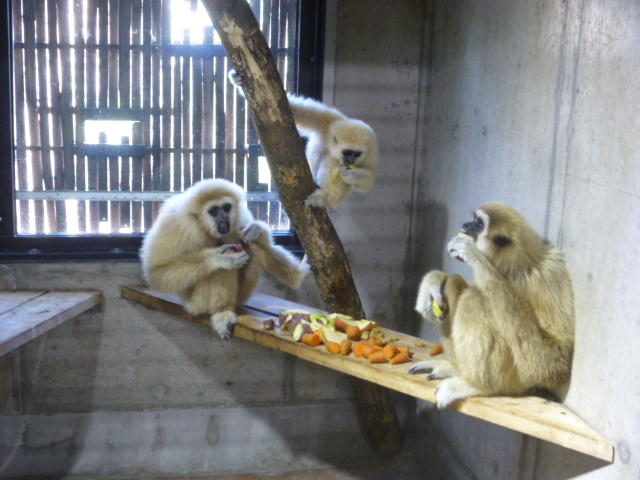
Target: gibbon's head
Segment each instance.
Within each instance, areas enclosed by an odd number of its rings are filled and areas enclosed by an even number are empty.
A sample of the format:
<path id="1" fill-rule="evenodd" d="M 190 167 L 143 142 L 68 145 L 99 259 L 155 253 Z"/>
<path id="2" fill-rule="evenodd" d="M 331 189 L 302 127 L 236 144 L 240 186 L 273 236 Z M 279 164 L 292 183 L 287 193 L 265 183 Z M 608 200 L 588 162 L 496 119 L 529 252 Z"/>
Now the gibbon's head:
<path id="1" fill-rule="evenodd" d="M 472 221 L 463 224 L 462 231 L 473 238 L 477 246 L 501 273 L 508 275 L 528 271 L 541 261 L 542 257 L 549 248 L 545 243 L 542 237 L 534 231 L 517 211 L 503 203 L 491 202 L 483 205 L 474 212 Z"/>
<path id="2" fill-rule="evenodd" d="M 204 230 L 215 238 L 223 238 L 230 234 L 237 232 L 249 223 L 252 217 L 245 204 L 245 192 L 237 185 L 224 179 L 210 179 L 197 182 L 186 193 L 191 197 L 189 201 L 189 211 L 197 220 L 199 224 Z"/>
<path id="3" fill-rule="evenodd" d="M 328 147 L 331 157 L 341 159 L 345 166 L 356 166 L 368 156 L 374 155 L 377 149 L 375 135 L 372 129 L 365 123 L 359 120 L 353 119 L 343 119 L 335 121 L 331 124 L 329 130 Z"/>

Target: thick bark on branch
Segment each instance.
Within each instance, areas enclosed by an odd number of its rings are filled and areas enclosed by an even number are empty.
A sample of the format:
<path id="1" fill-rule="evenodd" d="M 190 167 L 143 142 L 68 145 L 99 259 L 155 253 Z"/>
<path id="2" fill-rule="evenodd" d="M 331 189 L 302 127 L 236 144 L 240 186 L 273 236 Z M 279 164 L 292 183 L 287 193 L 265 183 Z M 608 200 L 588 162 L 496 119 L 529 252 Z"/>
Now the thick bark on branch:
<path id="1" fill-rule="evenodd" d="M 303 144 L 298 134 L 284 89 L 269 48 L 248 3 L 242 0 L 204 0 L 204 4 L 237 72 L 243 75 L 244 93 L 253 114 L 253 119 L 273 177 L 278 187 L 280 200 L 288 215 L 308 256 L 316 281 L 329 311 L 343 312 L 358 318 L 366 318 L 361 303 L 342 244 L 325 210 L 304 206 L 304 199 L 316 188 L 305 156 Z M 359 409 L 363 431 L 370 445 L 382 455 L 395 455 L 402 449 L 403 437 L 388 391 L 365 381 L 355 380 L 355 398 Z"/>

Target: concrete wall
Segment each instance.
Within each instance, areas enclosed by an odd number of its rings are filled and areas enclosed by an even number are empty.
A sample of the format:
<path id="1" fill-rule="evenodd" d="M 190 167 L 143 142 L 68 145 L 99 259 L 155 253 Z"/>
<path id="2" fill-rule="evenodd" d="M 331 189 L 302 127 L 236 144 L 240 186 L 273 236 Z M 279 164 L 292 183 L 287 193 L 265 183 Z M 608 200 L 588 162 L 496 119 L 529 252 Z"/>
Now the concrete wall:
<path id="1" fill-rule="evenodd" d="M 0 391 L 11 390 L 0 421 L 0 478 L 31 474 L 129 475 L 252 472 L 276 472 L 323 467 L 368 464 L 375 473 L 367 478 L 415 478 L 421 465 L 416 463 L 415 438 L 410 436 L 406 453 L 391 463 L 373 455 L 362 438 L 346 377 L 241 340 L 225 342 L 211 336 L 206 329 L 118 298 L 120 285 L 141 283 L 139 264 L 133 263 L 8 264 L 2 271 L 6 284 L 24 288 L 98 288 L 106 294 L 104 307 L 77 317 L 4 359 L 0 369 Z M 328 2 L 329 16 L 326 101 L 371 123 L 380 135 L 382 162 L 378 184 L 369 196 L 354 195 L 334 218 L 348 254 L 367 313 L 384 322 L 397 325 L 404 291 L 404 271 L 412 189 L 411 170 L 419 159 L 413 146 L 417 134 L 418 100 L 424 14 L 422 1 L 403 2 L 390 13 L 386 1 L 369 2 Z M 321 305 L 313 281 L 309 279 L 300 293 L 295 293 L 268 279 L 262 290 L 313 305 Z"/>
<path id="2" fill-rule="evenodd" d="M 469 216 L 469 211 L 487 200 L 502 200 L 521 210 L 533 226 L 565 250 L 576 293 L 577 333 L 573 375 L 567 403 L 589 423 L 616 444 L 616 460 L 609 466 L 557 446 L 548 445 L 451 412 L 426 415 L 436 420 L 446 440 L 434 439 L 430 444 L 440 463 L 460 462 L 465 466 L 448 472 L 454 478 L 551 480 L 556 478 L 627 479 L 640 478 L 640 386 L 636 380 L 640 356 L 635 340 L 640 324 L 639 276 L 640 200 L 640 55 L 640 5 L 637 1 L 605 0 L 552 2 L 489 0 L 468 2 L 430 2 L 427 13 L 426 98 L 424 137 L 428 200 L 425 219 L 423 270 L 436 267 L 469 275 L 467 268 L 445 255 L 446 242 Z M 423 327 L 424 336 L 436 336 L 431 328 Z"/>

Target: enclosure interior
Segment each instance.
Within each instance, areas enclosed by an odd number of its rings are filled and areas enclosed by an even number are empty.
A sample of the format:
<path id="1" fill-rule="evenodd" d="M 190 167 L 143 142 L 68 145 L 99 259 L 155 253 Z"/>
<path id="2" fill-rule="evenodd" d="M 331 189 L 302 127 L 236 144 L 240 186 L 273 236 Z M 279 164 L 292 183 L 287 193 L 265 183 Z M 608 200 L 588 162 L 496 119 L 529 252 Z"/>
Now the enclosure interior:
<path id="1" fill-rule="evenodd" d="M 452 411 L 434 411 L 431 405 L 399 395 L 394 397 L 407 438 L 404 452 L 393 460 L 375 456 L 361 435 L 348 377 L 244 341 L 220 341 L 198 326 L 121 299 L 119 286 L 143 282 L 136 262 L 13 263 L 0 266 L 1 286 L 20 289 L 93 288 L 104 291 L 105 304 L 66 323 L 21 348 L 17 354 L 0 358 L 0 477 L 50 474 L 106 476 L 278 473 L 328 469 L 341 478 L 551 479 L 556 478 L 620 479 L 640 477 L 640 386 L 635 379 L 640 359 L 633 337 L 639 333 L 640 169 L 640 98 L 640 4 L 630 0 L 437 2 L 417 0 L 403 2 L 327 0 L 323 100 L 371 124 L 378 135 L 381 161 L 376 186 L 368 195 L 354 194 L 332 217 L 346 249 L 366 313 L 387 326 L 436 340 L 436 329 L 423 325 L 412 309 L 420 276 L 433 267 L 470 275 L 466 266 L 449 258 L 444 247 L 473 209 L 488 200 L 502 200 L 520 210 L 535 229 L 565 250 L 574 285 L 577 316 L 576 348 L 568 405 L 616 445 L 615 460 L 611 465 Z M 297 293 L 267 277 L 260 290 L 307 304 L 323 305 L 311 277 Z"/>

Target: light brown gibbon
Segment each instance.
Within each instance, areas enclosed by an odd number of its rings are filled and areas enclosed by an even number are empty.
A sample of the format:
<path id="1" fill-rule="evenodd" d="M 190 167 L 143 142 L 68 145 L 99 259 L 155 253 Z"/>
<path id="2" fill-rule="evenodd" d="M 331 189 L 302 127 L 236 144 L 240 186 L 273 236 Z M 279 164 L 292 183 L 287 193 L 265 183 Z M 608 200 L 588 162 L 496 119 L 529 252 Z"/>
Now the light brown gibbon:
<path id="1" fill-rule="evenodd" d="M 302 135 L 308 138 L 305 153 L 318 188 L 307 197 L 305 204 L 310 206 L 335 208 L 343 202 L 352 191 L 366 193 L 374 187 L 378 163 L 378 150 L 376 136 L 372 128 L 363 121 L 348 117 L 335 108 L 313 99 L 287 94 L 296 125 Z M 229 80 L 235 86 L 242 89 L 243 79 L 232 69 L 229 73 Z"/>
<path id="2" fill-rule="evenodd" d="M 429 372 L 428 379 L 444 379 L 436 389 L 436 406 L 443 408 L 456 400 L 476 395 L 521 394 L 532 388 L 543 388 L 553 391 L 569 381 L 573 352 L 575 319 L 572 286 L 562 252 L 542 239 L 516 210 L 502 203 L 487 203 L 475 211 L 473 221 L 464 224 L 461 232 L 450 241 L 447 247 L 450 255 L 468 264 L 473 272 L 474 283 L 470 285 L 459 275 L 450 275 L 440 271 L 431 271 L 422 279 L 415 308 L 425 319 L 439 324 L 444 348 L 449 360 L 433 359 L 419 362 L 410 369 L 411 373 Z M 434 300 L 445 314 L 438 318 L 431 309 Z"/>
<path id="3" fill-rule="evenodd" d="M 293 288 L 298 288 L 309 270 L 306 260 L 298 261 L 286 250 L 273 244 L 270 229 L 266 224 L 255 220 L 246 205 L 245 192 L 238 186 L 221 178 L 199 181 L 183 193 L 175 195 L 164 204 L 158 217 L 144 239 L 140 254 L 145 277 L 151 288 L 180 295 L 185 300 L 185 310 L 194 315 L 211 314 L 211 325 L 224 340 L 231 336 L 236 320 L 235 309 L 247 300 L 258 283 L 263 270 L 267 270 Z"/>

